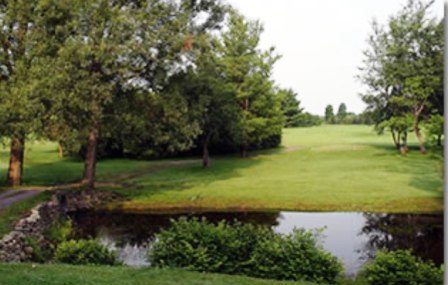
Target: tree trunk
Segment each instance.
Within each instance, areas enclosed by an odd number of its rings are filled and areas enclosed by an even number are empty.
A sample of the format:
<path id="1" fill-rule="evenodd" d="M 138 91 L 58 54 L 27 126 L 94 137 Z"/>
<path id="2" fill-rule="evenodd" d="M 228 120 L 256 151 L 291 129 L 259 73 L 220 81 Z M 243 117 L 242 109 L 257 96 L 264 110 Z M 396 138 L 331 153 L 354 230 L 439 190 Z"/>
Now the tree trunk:
<path id="1" fill-rule="evenodd" d="M 203 167 L 205 168 L 209 166 L 209 153 L 208 146 L 210 139 L 211 134 L 207 134 L 207 135 L 204 140 L 203 147 L 203 153 L 202 157 Z"/>
<path id="2" fill-rule="evenodd" d="M 63 148 L 60 142 L 58 145 L 58 158 L 61 159 L 63 158 Z"/>
<path id="3" fill-rule="evenodd" d="M 95 173 L 97 157 L 96 158 L 97 153 L 98 135 L 98 131 L 96 128 L 92 128 L 89 132 L 88 137 L 88 142 L 87 147 L 84 164 L 84 171 L 83 178 L 80 185 L 93 189 L 94 188 L 95 178 Z"/>
<path id="4" fill-rule="evenodd" d="M 420 148 L 420 152 L 423 154 L 425 154 L 427 151 L 423 143 L 423 140 L 421 135 L 420 130 L 418 126 L 415 126 L 414 130 L 415 130 L 416 137 L 417 137 Z"/>
<path id="5" fill-rule="evenodd" d="M 397 136 L 395 135 L 395 131 L 391 130 L 393 131 L 391 131 L 394 143 L 397 149 L 400 149 L 400 133 L 399 131 Z M 397 139 L 398 137 L 398 141 Z"/>
<path id="6" fill-rule="evenodd" d="M 400 154 L 405 155 L 406 155 L 408 151 L 407 140 L 407 133 L 406 131 L 403 135 L 402 139 L 401 137 L 402 142 L 399 149 L 400 149 Z"/>
<path id="7" fill-rule="evenodd" d="M 437 135 L 437 146 L 442 146 L 442 142 L 441 139 L 442 135 L 438 134 L 440 135 Z"/>
<path id="8" fill-rule="evenodd" d="M 241 145 L 240 148 L 240 157 L 243 158 L 247 158 L 248 156 L 247 151 L 247 147 L 245 145 Z"/>
<path id="9" fill-rule="evenodd" d="M 414 129 L 420 148 L 420 152 L 424 155 L 427 151 L 423 143 L 423 140 L 420 132 L 419 125 L 420 119 L 420 115 L 423 110 L 423 106 L 424 105 L 420 106 L 418 110 L 415 111 L 414 116 L 415 116 Z"/>
<path id="10" fill-rule="evenodd" d="M 243 132 L 242 136 L 243 138 L 242 142 L 240 145 L 240 156 L 241 158 L 245 158 L 248 156 L 247 153 L 247 139 L 246 141 L 247 134 Z M 245 98 L 241 104 L 242 109 L 243 111 L 247 111 L 249 108 L 249 98 Z"/>
<path id="11" fill-rule="evenodd" d="M 7 186 L 16 186 L 21 185 L 22 181 L 23 166 L 24 160 L 24 154 L 25 140 L 24 136 L 19 136 L 17 137 L 13 137 L 11 141 L 10 156 L 9 166 L 7 176 Z"/>

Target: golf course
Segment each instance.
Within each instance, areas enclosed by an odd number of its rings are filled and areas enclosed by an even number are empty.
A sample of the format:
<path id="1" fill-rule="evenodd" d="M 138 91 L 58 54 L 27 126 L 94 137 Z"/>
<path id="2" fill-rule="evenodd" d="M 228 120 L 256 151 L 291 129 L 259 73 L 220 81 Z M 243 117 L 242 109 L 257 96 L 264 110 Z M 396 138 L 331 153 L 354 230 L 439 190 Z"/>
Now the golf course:
<path id="1" fill-rule="evenodd" d="M 203 169 L 199 160 L 194 158 L 157 160 L 151 161 L 117 159 L 103 160 L 98 163 L 98 184 L 101 190 L 113 190 L 126 197 L 126 201 L 109 206 L 131 211 L 182 211 L 214 209 L 225 211 L 234 210 L 248 211 L 263 210 L 320 211 L 358 211 L 404 213 L 440 213 L 443 209 L 442 197 L 443 193 L 443 160 L 436 152 L 423 155 L 414 150 L 404 156 L 397 152 L 387 135 L 377 135 L 371 126 L 335 125 L 326 125 L 317 127 L 285 129 L 281 148 L 251 153 L 249 159 L 242 159 L 237 156 L 211 156 L 211 167 Z M 83 166 L 82 162 L 70 158 L 58 159 L 56 143 L 36 141 L 27 145 L 23 189 L 77 182 Z M 0 158 L 2 162 L 7 161 L 7 151 L 3 148 Z M 410 147 L 417 147 L 415 142 L 410 141 Z M 1 170 L 6 171 L 6 164 L 2 164 Z"/>

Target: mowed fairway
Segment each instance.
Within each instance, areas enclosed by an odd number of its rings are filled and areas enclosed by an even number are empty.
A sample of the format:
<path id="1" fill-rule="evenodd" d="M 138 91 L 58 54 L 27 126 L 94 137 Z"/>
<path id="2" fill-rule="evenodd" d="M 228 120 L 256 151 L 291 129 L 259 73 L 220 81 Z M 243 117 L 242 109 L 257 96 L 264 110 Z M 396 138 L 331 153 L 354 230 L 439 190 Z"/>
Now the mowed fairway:
<path id="1" fill-rule="evenodd" d="M 385 212 L 441 212 L 443 208 L 443 180 L 442 159 L 430 153 L 422 155 L 415 148 L 406 156 L 399 155 L 393 146 L 389 135 L 377 136 L 370 126 L 323 126 L 308 128 L 284 129 L 283 148 L 252 153 L 250 159 L 242 159 L 236 156 L 218 157 L 212 155 L 211 167 L 203 169 L 199 160 L 171 163 L 176 159 L 162 161 L 104 160 L 99 163 L 97 172 L 101 180 L 114 179 L 120 174 L 135 173 L 125 180 L 127 187 L 115 190 L 128 197 L 127 201 L 109 206 L 121 209 L 137 211 L 158 211 L 177 210 L 181 211 L 202 210 L 286 210 L 309 211 L 362 211 Z M 24 181 L 26 185 L 46 185 L 79 180 L 82 170 L 82 161 L 70 159 L 57 160 L 56 144 L 35 142 L 28 144 L 25 161 Z M 4 177 L 7 165 L 7 152 L 4 148 L 0 153 L 0 177 Z M 410 144 L 415 147 L 415 138 L 410 133 Z"/>
<path id="2" fill-rule="evenodd" d="M 443 179 L 442 160 L 430 154 L 422 155 L 416 150 L 412 150 L 407 156 L 402 156 L 394 149 L 389 136 L 379 136 L 368 126 L 319 126 L 321 127 L 288 129 L 284 130 L 282 150 L 263 152 L 248 159 L 233 157 L 213 159 L 211 167 L 205 170 L 198 165 L 183 166 L 141 176 L 135 180 L 136 187 L 122 190 L 132 199 L 118 206 L 130 210 L 198 209 L 267 210 L 329 211 L 417 212 L 441 212 L 443 208 Z"/>

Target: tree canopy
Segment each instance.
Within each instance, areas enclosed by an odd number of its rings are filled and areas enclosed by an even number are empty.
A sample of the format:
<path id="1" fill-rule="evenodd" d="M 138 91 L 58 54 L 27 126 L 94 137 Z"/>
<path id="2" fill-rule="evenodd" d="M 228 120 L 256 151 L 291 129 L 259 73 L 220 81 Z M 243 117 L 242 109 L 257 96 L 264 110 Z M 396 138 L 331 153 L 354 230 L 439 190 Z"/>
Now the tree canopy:
<path id="1" fill-rule="evenodd" d="M 364 51 L 364 61 L 359 78 L 369 90 L 361 95 L 362 99 L 367 103 L 368 109 L 372 114 L 378 131 L 382 132 L 386 126 L 390 128 L 393 137 L 397 137 L 397 133 L 407 133 L 409 128 L 402 128 L 402 123 L 397 127 L 397 122 L 409 122 L 409 115 L 413 117 L 412 128 L 418 140 L 421 152 L 426 152 L 420 128 L 420 122 L 426 120 L 433 111 L 443 114 L 443 51 L 444 47 L 443 32 L 443 22 L 431 17 L 428 11 L 433 2 L 426 2 L 409 0 L 406 6 L 390 18 L 386 26 L 382 26 L 373 21 L 373 31 L 368 40 L 369 48 Z M 396 143 L 398 149 L 401 144 Z"/>

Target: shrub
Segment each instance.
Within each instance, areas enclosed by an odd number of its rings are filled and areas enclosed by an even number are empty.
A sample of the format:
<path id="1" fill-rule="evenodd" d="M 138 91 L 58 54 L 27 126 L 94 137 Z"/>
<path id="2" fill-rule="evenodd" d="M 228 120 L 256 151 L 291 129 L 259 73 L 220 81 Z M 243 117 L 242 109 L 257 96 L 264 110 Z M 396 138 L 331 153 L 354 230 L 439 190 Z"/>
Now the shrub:
<path id="1" fill-rule="evenodd" d="M 29 236 L 28 235 L 25 239 L 26 245 L 32 248 L 32 253 L 31 258 L 30 260 L 34 262 L 43 263 L 50 259 L 51 257 L 52 252 L 48 248 L 42 247 L 40 243 L 34 238 Z"/>
<path id="2" fill-rule="evenodd" d="M 72 222 L 70 219 L 66 218 L 60 218 L 52 225 L 49 228 L 44 234 L 46 238 L 47 239 L 54 245 L 56 245 L 62 242 L 66 241 L 71 237 L 73 233 L 73 229 Z"/>
<path id="3" fill-rule="evenodd" d="M 315 282 L 335 283 L 335 280 L 342 270 L 342 265 L 334 256 L 320 248 L 317 244 L 317 235 L 313 232 L 302 229 L 295 229 L 291 234 L 283 236 L 276 234 L 273 238 L 264 240 L 258 243 L 252 255 L 251 263 L 252 265 L 252 276 L 257 277 L 284 280 L 305 280 Z"/>
<path id="4" fill-rule="evenodd" d="M 408 250 L 399 250 L 388 252 L 384 251 L 378 252 L 374 260 L 365 267 L 364 272 L 369 285 L 381 285 L 385 284 L 392 285 L 434 285 L 443 284 L 443 272 L 442 268 L 438 268 L 431 262 L 426 263 L 419 258 L 415 256 Z"/>
<path id="5" fill-rule="evenodd" d="M 54 258 L 58 262 L 78 265 L 85 264 L 99 264 L 112 265 L 117 264 L 115 252 L 109 250 L 107 247 L 100 244 L 94 240 L 72 240 L 63 242 L 57 247 Z"/>
<path id="6" fill-rule="evenodd" d="M 301 230 L 296 230 L 293 234 L 286 236 L 274 233 L 269 228 L 247 224 L 236 223 L 232 224 L 221 222 L 215 225 L 203 220 L 182 218 L 176 221 L 172 221 L 171 227 L 159 233 L 149 252 L 149 259 L 154 266 L 165 267 L 181 267 L 191 270 L 232 274 L 243 274 L 256 277 L 279 279 L 324 281 L 333 282 L 342 269 L 341 264 L 332 256 L 316 246 L 315 234 Z"/>
<path id="7" fill-rule="evenodd" d="M 268 229 L 247 224 L 248 225 L 236 224 L 233 227 L 223 222 L 214 225 L 203 220 L 181 218 L 176 221 L 173 220 L 170 228 L 166 230 L 162 230 L 157 237 L 156 242 L 151 246 L 149 258 L 152 264 L 156 266 L 181 267 L 191 270 L 208 272 L 235 273 L 244 271 L 251 256 L 251 254 L 257 242 L 262 236 L 271 234 Z"/>

